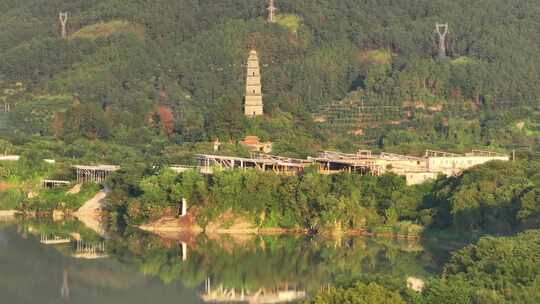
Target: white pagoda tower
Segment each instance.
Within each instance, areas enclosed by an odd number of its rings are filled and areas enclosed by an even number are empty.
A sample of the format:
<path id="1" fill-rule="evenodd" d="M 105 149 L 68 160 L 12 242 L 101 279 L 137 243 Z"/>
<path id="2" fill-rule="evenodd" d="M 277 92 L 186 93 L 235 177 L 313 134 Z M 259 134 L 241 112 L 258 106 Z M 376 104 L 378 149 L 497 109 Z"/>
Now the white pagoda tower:
<path id="1" fill-rule="evenodd" d="M 261 79 L 258 54 L 255 50 L 251 50 L 248 58 L 247 69 L 246 90 L 244 111 L 246 116 L 251 117 L 263 115 L 263 107 Z"/>

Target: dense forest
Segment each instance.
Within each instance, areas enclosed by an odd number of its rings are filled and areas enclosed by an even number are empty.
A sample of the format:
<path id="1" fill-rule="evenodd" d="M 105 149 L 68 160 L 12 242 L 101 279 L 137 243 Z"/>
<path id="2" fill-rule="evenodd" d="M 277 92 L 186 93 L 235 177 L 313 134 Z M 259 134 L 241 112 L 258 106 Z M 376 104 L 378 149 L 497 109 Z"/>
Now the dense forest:
<path id="1" fill-rule="evenodd" d="M 438 278 L 431 280 L 426 289 L 420 294 L 415 295 L 385 282 L 367 282 L 360 280 L 355 282 L 344 283 L 342 287 L 332 289 L 319 295 L 306 303 L 321 304 L 337 304 L 341 303 L 362 304 L 368 304 L 443 303 L 537 303 L 539 299 L 539 291 L 538 278 L 540 274 L 538 250 L 539 246 L 540 236 L 538 231 L 530 231 L 513 237 L 503 238 L 486 237 L 480 240 L 477 244 L 468 246 L 453 254 L 452 258 L 444 267 L 443 274 Z"/>
<path id="2" fill-rule="evenodd" d="M 0 165 L 0 179 L 17 186 L 0 192 L 1 208 L 34 210 L 77 207 L 97 190 L 97 185 L 84 186 L 80 196 L 69 196 L 62 190 L 45 191 L 35 198 L 25 198 L 32 185 L 44 178 L 73 178 L 70 163 L 106 163 L 123 165 L 109 181 L 109 216 L 121 223 L 136 225 L 153 221 L 177 206 L 180 197 L 188 197 L 202 227 L 231 208 L 260 227 L 298 228 L 316 232 L 341 228 L 416 236 L 448 230 L 475 239 L 484 234 L 504 234 L 508 237 L 485 237 L 455 253 L 440 275 L 428 282 L 423 293 L 416 294 L 383 281 L 358 279 L 345 282 L 307 301 L 316 303 L 537 303 L 540 278 L 538 253 L 539 233 L 540 217 L 540 1 L 460 0 L 275 0 L 278 11 L 274 22 L 267 22 L 266 0 L 1 0 L 0 5 L 0 154 L 21 154 L 20 162 Z M 195 153 L 213 151 L 211 142 L 218 137 L 223 144 L 220 154 L 246 155 L 248 151 L 237 143 L 248 134 L 272 141 L 275 155 L 302 157 L 327 149 L 354 152 L 361 148 L 418 155 L 427 148 L 461 152 L 475 148 L 505 152 L 516 149 L 519 162 L 493 162 L 469 169 L 459 176 L 444 178 L 419 186 L 407 187 L 403 179 L 392 174 L 377 177 L 348 174 L 325 176 L 309 170 L 297 176 L 280 176 L 257 172 L 225 171 L 209 177 L 191 171 L 178 176 L 165 168 L 170 164 L 191 162 Z M 256 49 L 260 55 L 265 116 L 249 119 L 242 112 L 248 50 Z M 447 56 L 440 57 L 435 23 L 448 23 Z M 68 12 L 66 37 L 62 37 L 58 12 Z M 44 164 L 43 159 L 56 159 L 58 166 Z M 134 255 L 132 262 L 137 265 L 144 259 Z"/>
<path id="3" fill-rule="evenodd" d="M 208 177 L 192 170 L 179 175 L 167 169 L 143 176 L 137 175 L 135 169 L 122 171 L 108 182 L 112 192 L 110 197 L 112 218 L 134 225 L 155 221 L 177 209 L 182 197 L 190 201 L 190 212 L 196 214 L 198 224 L 203 227 L 229 210 L 245 217 L 259 227 L 276 227 L 320 232 L 340 230 L 369 231 L 382 234 L 409 236 L 429 235 L 429 231 L 453 231 L 459 234 L 466 232 L 469 236 L 476 233 L 508 234 L 523 230 L 540 228 L 540 163 L 527 161 L 517 162 L 491 162 L 465 171 L 462 175 L 454 177 L 441 177 L 436 182 L 407 187 L 404 179 L 396 175 L 364 176 L 356 174 L 322 175 L 315 170 L 296 176 L 284 176 L 254 171 L 224 171 Z"/>
<path id="4" fill-rule="evenodd" d="M 540 38 L 540 4 L 533 0 L 515 1 L 382 1 L 330 0 L 326 1 L 288 0 L 276 1 L 278 14 L 274 23 L 266 22 L 266 1 L 236 0 L 222 1 L 190 0 L 38 1 L 20 1 L 3 1 L 0 17 L 0 82 L 3 102 L 10 105 L 10 114 L 0 114 L 3 137 L 23 150 L 37 148 L 50 156 L 72 158 L 101 158 L 112 162 L 134 157 L 157 158 L 178 161 L 191 151 L 206 149 L 192 143 L 210 141 L 217 137 L 226 142 L 238 140 L 249 133 L 275 142 L 275 154 L 303 156 L 324 148 L 352 151 L 365 144 L 373 148 L 415 153 L 429 146 L 459 151 L 474 147 L 517 149 L 526 155 L 537 148 Z M 257 48 L 261 57 L 266 117 L 246 120 L 242 113 L 245 62 L 249 48 Z M 434 31 L 435 22 L 448 22 L 448 58 L 438 59 L 438 38 Z M 60 39 L 59 11 L 68 11 L 67 39 Z M 340 118 L 350 112 L 363 118 L 342 124 Z"/>

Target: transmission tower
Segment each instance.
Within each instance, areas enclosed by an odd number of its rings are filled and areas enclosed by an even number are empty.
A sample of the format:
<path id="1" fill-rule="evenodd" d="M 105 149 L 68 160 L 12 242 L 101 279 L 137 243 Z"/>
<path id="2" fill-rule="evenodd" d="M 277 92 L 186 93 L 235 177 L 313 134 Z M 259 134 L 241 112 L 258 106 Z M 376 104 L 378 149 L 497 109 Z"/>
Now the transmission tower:
<path id="1" fill-rule="evenodd" d="M 66 12 L 60 12 L 59 14 L 59 18 L 61 26 L 61 37 L 62 39 L 66 39 L 67 37 L 67 28 L 66 28 L 68 17 L 68 13 Z"/>
<path id="2" fill-rule="evenodd" d="M 439 55 L 438 53 L 439 58 L 446 58 L 447 56 L 446 37 L 449 31 L 448 29 L 449 29 L 448 23 L 442 24 L 436 23 L 436 26 L 435 33 L 437 33 L 439 37 Z"/>
<path id="3" fill-rule="evenodd" d="M 268 22 L 272 23 L 274 22 L 275 14 L 277 10 L 277 9 L 274 4 L 274 0 L 269 0 L 269 4 L 267 9 L 269 13 L 268 14 Z"/>

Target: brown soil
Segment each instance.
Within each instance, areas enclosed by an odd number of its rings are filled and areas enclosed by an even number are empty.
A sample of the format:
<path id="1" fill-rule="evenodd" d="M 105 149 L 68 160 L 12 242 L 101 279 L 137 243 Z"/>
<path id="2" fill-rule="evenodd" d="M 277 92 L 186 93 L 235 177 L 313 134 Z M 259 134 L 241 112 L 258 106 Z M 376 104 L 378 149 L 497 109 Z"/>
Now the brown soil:
<path id="1" fill-rule="evenodd" d="M 8 190 L 14 187 L 13 185 L 6 183 L 0 182 L 0 191 L 3 191 Z"/>
<path id="2" fill-rule="evenodd" d="M 256 235 L 304 234 L 310 233 L 307 229 L 288 229 L 276 227 L 274 228 L 259 228 L 255 224 L 245 217 L 236 215 L 230 209 L 219 217 L 212 221 L 204 228 L 197 224 L 196 219 L 197 210 L 191 210 L 187 216 L 179 218 L 168 216 L 147 224 L 139 226 L 140 229 L 151 232 L 159 236 L 165 240 L 179 240 L 188 243 L 193 243 L 194 237 L 200 233 L 205 233 L 209 239 L 219 241 L 225 244 L 232 242 L 222 242 L 224 237 L 238 245 L 246 244 L 250 240 Z M 318 234 L 325 236 L 340 237 L 344 235 L 353 235 L 373 237 L 379 237 L 399 239 L 418 240 L 420 236 L 398 235 L 391 233 L 374 233 L 363 230 L 325 230 Z"/>
<path id="3" fill-rule="evenodd" d="M 205 231 L 209 233 L 240 233 L 238 234 L 247 233 L 257 233 L 259 229 L 256 225 L 244 217 L 236 215 L 229 209 L 222 215 L 216 219 L 208 223 Z"/>
<path id="4" fill-rule="evenodd" d="M 185 218 L 165 217 L 153 222 L 139 226 L 140 229 L 153 232 L 162 234 L 167 233 L 171 233 L 186 232 L 197 233 L 202 232 L 205 230 L 195 222 Z"/>
<path id="5" fill-rule="evenodd" d="M 188 215 L 183 217 L 165 216 L 155 221 L 139 226 L 140 229 L 168 237 L 173 237 L 178 240 L 178 234 L 185 233 L 195 234 L 204 232 L 209 236 L 214 235 L 227 234 L 236 235 L 235 239 L 240 240 L 243 235 L 261 234 L 270 235 L 289 233 L 299 233 L 303 234 L 309 232 L 305 229 L 295 230 L 280 228 L 261 228 L 244 216 L 235 215 L 231 210 L 226 211 L 225 213 L 209 223 L 204 228 L 199 225 L 196 220 L 198 211 L 193 209 L 189 211 Z"/>

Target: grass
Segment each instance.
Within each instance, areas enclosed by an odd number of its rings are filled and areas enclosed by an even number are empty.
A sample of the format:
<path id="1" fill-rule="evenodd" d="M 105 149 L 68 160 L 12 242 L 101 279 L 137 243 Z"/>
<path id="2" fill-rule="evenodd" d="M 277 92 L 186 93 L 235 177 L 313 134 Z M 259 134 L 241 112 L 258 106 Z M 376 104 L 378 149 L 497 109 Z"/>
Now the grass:
<path id="1" fill-rule="evenodd" d="M 366 61 L 373 64 L 383 65 L 392 63 L 392 53 L 386 50 L 380 49 L 376 49 L 378 50 L 371 50 L 363 52 L 361 52 L 359 57 L 362 61 Z"/>
<path id="2" fill-rule="evenodd" d="M 457 58 L 453 60 L 452 59 L 452 64 L 457 65 L 468 65 L 474 62 L 474 59 L 471 58 L 466 56 L 462 56 Z"/>
<path id="3" fill-rule="evenodd" d="M 76 194 L 68 194 L 69 187 L 65 187 L 50 189 L 46 189 L 41 191 L 38 196 L 29 200 L 26 207 L 27 209 L 35 211 L 51 211 L 55 209 L 62 210 L 75 210 L 81 207 L 85 202 L 93 197 L 99 190 L 99 185 L 92 183 L 87 183 L 82 185 L 81 191 Z"/>
<path id="4" fill-rule="evenodd" d="M 144 27 L 141 25 L 121 20 L 113 20 L 106 22 L 101 22 L 84 27 L 70 36 L 71 39 L 80 38 L 95 39 L 99 37 L 106 37 L 118 33 L 132 33 L 136 35 L 139 39 L 143 40 L 145 35 L 144 31 Z"/>
<path id="5" fill-rule="evenodd" d="M 0 192 L 0 210 L 14 210 L 17 208 L 24 197 L 23 193 L 18 189 L 16 189 L 10 188 L 12 189 L 6 189 Z"/>
<path id="6" fill-rule="evenodd" d="M 275 17 L 275 23 L 288 29 L 293 33 L 297 33 L 299 29 L 302 24 L 302 20 L 298 15 L 290 14 L 280 14 Z"/>

